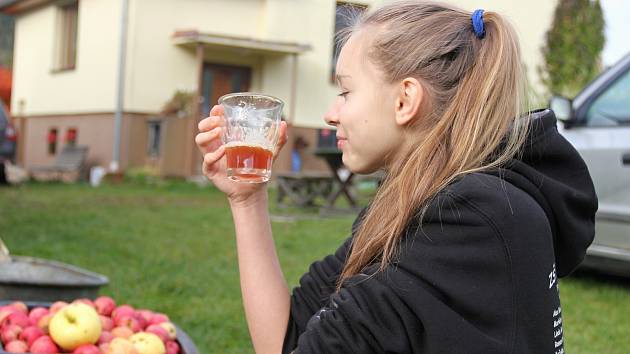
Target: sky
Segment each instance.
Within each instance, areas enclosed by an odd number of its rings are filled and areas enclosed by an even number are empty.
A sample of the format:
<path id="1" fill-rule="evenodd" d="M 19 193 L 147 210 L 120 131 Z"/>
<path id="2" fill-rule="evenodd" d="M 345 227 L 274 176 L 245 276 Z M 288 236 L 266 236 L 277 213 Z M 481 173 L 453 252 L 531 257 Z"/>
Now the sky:
<path id="1" fill-rule="evenodd" d="M 604 66 L 608 66 L 612 65 L 624 56 L 625 54 L 630 53 L 630 22 L 628 18 L 630 15 L 630 0 L 601 0 L 606 24 L 605 32 L 606 36 L 606 43 L 602 55 L 602 59 Z"/>

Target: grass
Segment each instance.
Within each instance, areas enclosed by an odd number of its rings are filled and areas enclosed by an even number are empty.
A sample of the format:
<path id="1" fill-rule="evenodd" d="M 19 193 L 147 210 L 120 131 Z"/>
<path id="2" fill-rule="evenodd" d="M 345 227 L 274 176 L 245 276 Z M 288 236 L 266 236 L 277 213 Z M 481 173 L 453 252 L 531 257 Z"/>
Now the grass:
<path id="1" fill-rule="evenodd" d="M 14 254 L 56 259 L 107 275 L 111 282 L 100 292 L 114 297 L 118 302 L 165 312 L 190 335 L 202 353 L 250 353 L 252 349 L 241 304 L 233 227 L 229 210 L 222 194 L 212 188 L 204 188 L 182 183 L 168 183 L 156 186 L 130 184 L 106 185 L 95 189 L 86 185 L 30 184 L 21 187 L 0 189 L 0 235 Z M 622 353 L 630 347 L 630 281 L 582 273 L 561 282 L 566 350 L 570 353 Z M 335 218 L 317 219 L 316 214 L 272 207 L 272 212 L 298 216 L 272 225 L 280 259 L 289 284 L 293 287 L 311 262 L 332 252 L 347 235 L 354 217 L 350 215 Z"/>

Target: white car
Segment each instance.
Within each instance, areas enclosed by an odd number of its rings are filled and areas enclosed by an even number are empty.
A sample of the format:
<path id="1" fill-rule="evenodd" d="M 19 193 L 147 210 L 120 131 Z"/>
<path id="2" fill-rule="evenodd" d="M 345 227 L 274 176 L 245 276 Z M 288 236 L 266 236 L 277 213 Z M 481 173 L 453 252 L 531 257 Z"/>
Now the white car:
<path id="1" fill-rule="evenodd" d="M 583 266 L 598 269 L 613 274 L 630 276 L 630 53 L 616 64 L 597 77 L 572 100 L 556 96 L 551 99 L 550 106 L 561 123 L 558 128 L 562 135 L 573 144 L 586 162 L 593 180 L 599 201 L 599 208 L 596 216 L 595 239 L 588 251 Z"/>

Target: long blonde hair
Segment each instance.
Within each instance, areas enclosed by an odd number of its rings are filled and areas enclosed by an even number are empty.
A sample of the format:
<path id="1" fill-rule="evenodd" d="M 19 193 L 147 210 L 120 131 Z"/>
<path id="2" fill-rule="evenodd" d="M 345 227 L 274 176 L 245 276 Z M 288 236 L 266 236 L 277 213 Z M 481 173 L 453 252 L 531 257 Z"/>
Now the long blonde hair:
<path id="1" fill-rule="evenodd" d="M 430 2 L 404 1 L 385 6 L 363 16 L 343 34 L 346 39 L 360 31 L 367 33 L 366 56 L 380 70 L 387 81 L 394 83 L 410 76 L 421 82 L 429 99 L 421 110 L 421 116 L 408 128 L 418 132 L 417 139 L 401 156 L 398 162 L 388 167 L 385 179 L 376 194 L 354 236 L 351 249 L 338 282 L 338 290 L 348 278 L 361 272 L 367 266 L 380 261 L 380 272 L 392 263 L 408 222 L 416 215 L 422 216 L 434 196 L 455 179 L 465 174 L 500 166 L 516 155 L 525 139 L 528 125 L 526 119 L 518 119 L 522 111 L 525 83 L 517 36 L 511 26 L 494 12 L 484 12 L 483 17 L 486 37 L 479 39 L 472 30 L 471 13 L 449 6 Z"/>

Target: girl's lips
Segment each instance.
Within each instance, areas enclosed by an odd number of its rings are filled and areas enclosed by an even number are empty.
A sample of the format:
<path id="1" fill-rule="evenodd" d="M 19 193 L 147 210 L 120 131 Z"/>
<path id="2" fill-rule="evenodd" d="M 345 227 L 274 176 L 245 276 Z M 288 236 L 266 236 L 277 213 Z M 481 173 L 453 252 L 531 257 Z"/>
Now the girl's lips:
<path id="1" fill-rule="evenodd" d="M 342 149 L 346 143 L 346 139 L 338 139 L 337 141 L 337 145 L 338 149 Z"/>

